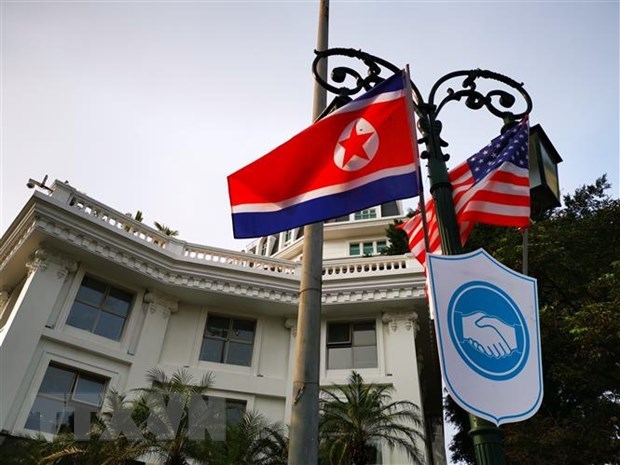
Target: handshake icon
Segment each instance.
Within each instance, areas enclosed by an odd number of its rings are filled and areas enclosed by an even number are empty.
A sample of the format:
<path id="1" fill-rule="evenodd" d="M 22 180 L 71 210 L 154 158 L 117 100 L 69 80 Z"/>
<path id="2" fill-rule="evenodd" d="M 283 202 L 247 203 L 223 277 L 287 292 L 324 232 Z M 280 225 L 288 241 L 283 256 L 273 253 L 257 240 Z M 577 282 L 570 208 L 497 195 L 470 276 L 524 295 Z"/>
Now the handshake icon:
<path id="1" fill-rule="evenodd" d="M 503 358 L 508 356 L 518 348 L 517 343 L 516 329 L 494 316 L 489 316 L 482 312 L 477 312 L 462 318 L 464 342 L 470 344 L 473 348 L 487 356 L 498 359 Z"/>

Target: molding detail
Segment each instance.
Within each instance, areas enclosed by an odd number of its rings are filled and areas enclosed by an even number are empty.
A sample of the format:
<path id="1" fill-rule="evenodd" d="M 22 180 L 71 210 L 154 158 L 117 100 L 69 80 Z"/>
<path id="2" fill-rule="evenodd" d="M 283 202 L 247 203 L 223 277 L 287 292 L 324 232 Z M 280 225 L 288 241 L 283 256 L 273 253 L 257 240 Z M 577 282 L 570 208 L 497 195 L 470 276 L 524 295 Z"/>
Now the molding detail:
<path id="1" fill-rule="evenodd" d="M 387 312 L 382 315 L 382 322 L 388 326 L 392 332 L 396 332 L 401 326 L 407 331 L 413 330 L 415 335 L 419 329 L 419 325 L 417 324 L 418 314 L 415 312 L 401 312 L 397 313 L 393 312 Z"/>
<path id="2" fill-rule="evenodd" d="M 30 276 L 37 271 L 45 272 L 48 268 L 50 264 L 55 264 L 58 268 L 55 276 L 59 279 L 65 279 L 69 273 L 72 273 L 76 271 L 78 267 L 78 262 L 72 258 L 50 249 L 39 249 L 35 251 L 33 259 L 25 264 L 28 270 L 28 276 Z"/>
<path id="3" fill-rule="evenodd" d="M 144 297 L 144 311 L 152 314 L 160 311 L 165 320 L 173 313 L 178 312 L 178 300 L 164 294 L 152 290 L 148 290 Z"/>
<path id="4" fill-rule="evenodd" d="M 294 337 L 296 337 L 297 333 L 297 319 L 293 318 L 289 318 L 285 320 L 284 325 L 287 329 L 289 329 Z"/>
<path id="5" fill-rule="evenodd" d="M 11 293 L 7 290 L 0 290 L 0 311 L 5 307 L 10 298 Z"/>
<path id="6" fill-rule="evenodd" d="M 122 226 L 106 223 L 100 224 L 100 217 L 84 218 L 71 207 L 68 213 L 80 221 L 80 227 L 68 222 L 63 215 L 56 215 L 56 210 L 48 212 L 47 197 L 38 200 L 36 219 L 30 228 L 74 246 L 84 252 L 98 256 L 132 271 L 155 280 L 161 285 L 186 288 L 294 306 L 299 302 L 299 274 L 296 270 L 299 264 L 282 260 L 261 259 L 250 254 L 239 254 L 217 249 L 187 244 L 181 254 L 175 250 L 153 246 L 145 240 L 127 236 Z M 324 305 L 348 305 L 367 302 L 380 302 L 423 299 L 424 295 L 424 281 L 419 279 L 420 271 L 406 260 L 404 265 L 399 260 L 397 265 L 384 259 L 370 258 L 368 264 L 364 260 L 362 268 L 352 270 L 339 265 L 340 260 L 330 261 L 327 266 L 333 274 L 324 276 L 322 301 Z M 37 255 L 29 267 L 33 270 L 45 268 L 45 262 Z M 121 244 L 113 239 L 121 239 L 127 244 Z M 64 272 L 58 272 L 60 279 Z M 343 260 L 347 264 L 352 260 Z"/>

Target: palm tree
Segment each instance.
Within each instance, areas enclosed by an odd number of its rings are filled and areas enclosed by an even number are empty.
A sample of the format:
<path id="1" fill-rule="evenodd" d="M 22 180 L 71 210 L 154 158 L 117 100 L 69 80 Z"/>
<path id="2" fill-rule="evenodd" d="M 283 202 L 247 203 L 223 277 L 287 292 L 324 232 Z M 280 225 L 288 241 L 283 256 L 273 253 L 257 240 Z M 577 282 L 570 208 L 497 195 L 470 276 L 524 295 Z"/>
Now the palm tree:
<path id="1" fill-rule="evenodd" d="M 54 441 L 43 446 L 44 452 L 41 460 L 33 463 L 40 465 L 129 465 L 139 458 L 154 458 L 166 465 L 188 465 L 193 457 L 194 443 L 190 435 L 189 405 L 193 396 L 204 396 L 212 383 L 213 376 L 208 372 L 198 383 L 185 369 L 177 370 L 169 378 L 162 370 L 154 369 L 147 372 L 147 379 L 152 386 L 137 390 L 138 397 L 130 401 L 123 395 L 111 390 L 106 399 L 108 406 L 106 411 L 96 416 L 91 426 L 90 439 L 86 441 L 78 441 L 73 434 L 62 434 L 57 436 Z M 165 407 L 171 405 L 171 400 L 178 403 L 181 415 L 177 424 L 172 424 Z M 131 418 L 133 433 L 122 418 Z M 159 433 L 153 431 L 155 422 Z"/>
<path id="2" fill-rule="evenodd" d="M 138 462 L 134 461 L 148 451 L 148 444 L 143 440 L 137 440 L 118 434 L 118 426 L 114 420 L 115 416 L 122 411 L 129 413 L 133 412 L 133 403 L 127 400 L 124 396 L 111 389 L 106 398 L 108 410 L 91 418 L 90 438 L 86 440 L 78 440 L 72 432 L 57 434 L 52 442 L 47 442 L 44 437 L 35 438 L 33 446 L 39 453 L 40 458 L 34 463 L 38 465 L 129 465 Z"/>
<path id="3" fill-rule="evenodd" d="M 180 234 L 178 230 L 174 230 L 163 224 L 156 221 L 155 220 L 154 224 L 157 230 L 167 236 L 172 237 L 176 237 Z"/>
<path id="4" fill-rule="evenodd" d="M 257 412 L 246 412 L 238 423 L 228 425 L 226 433 L 226 441 L 218 442 L 212 442 L 209 460 L 207 460 L 208 465 L 287 465 L 288 443 L 284 426 L 280 423 L 269 421 Z"/>
<path id="5" fill-rule="evenodd" d="M 190 430 L 189 411 L 190 403 L 195 396 L 205 397 L 213 381 L 213 376 L 211 372 L 206 373 L 198 382 L 184 369 L 177 370 L 169 378 L 162 370 L 152 369 L 147 374 L 147 379 L 151 384 L 151 388 L 139 389 L 140 395 L 134 404 L 135 416 L 146 431 L 144 433 L 150 454 L 163 461 L 164 465 L 188 465 L 194 456 L 194 442 L 191 438 Z M 171 399 L 180 403 L 182 414 L 177 426 L 170 424 L 170 419 L 162 407 L 170 404 Z M 147 417 L 150 417 L 150 421 L 157 421 L 169 434 L 163 438 L 149 431 L 153 425 L 148 423 Z"/>
<path id="6" fill-rule="evenodd" d="M 422 422 L 418 407 L 410 401 L 392 401 L 391 395 L 394 390 L 393 386 L 378 384 L 364 384 L 363 377 L 356 372 L 352 372 L 346 385 L 341 385 L 322 390 L 322 397 L 320 401 L 320 421 L 319 426 L 321 442 L 321 454 L 329 465 L 369 465 L 376 444 L 385 443 L 392 449 L 396 448 L 406 452 L 412 462 L 416 464 L 423 464 L 423 455 L 417 444 L 423 444 Z"/>

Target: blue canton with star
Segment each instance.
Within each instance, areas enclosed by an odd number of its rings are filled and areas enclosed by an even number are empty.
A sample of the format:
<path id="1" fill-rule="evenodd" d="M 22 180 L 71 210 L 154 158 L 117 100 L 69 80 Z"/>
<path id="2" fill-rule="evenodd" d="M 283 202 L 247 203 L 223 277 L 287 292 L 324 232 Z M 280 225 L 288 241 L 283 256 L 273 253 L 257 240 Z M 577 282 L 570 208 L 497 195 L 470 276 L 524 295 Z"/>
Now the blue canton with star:
<path id="1" fill-rule="evenodd" d="M 519 124 L 491 141 L 487 146 L 466 160 L 474 179 L 474 184 L 486 177 L 489 173 L 497 169 L 503 164 L 508 162 L 522 168 L 528 168 L 528 146 L 529 126 L 526 124 Z"/>

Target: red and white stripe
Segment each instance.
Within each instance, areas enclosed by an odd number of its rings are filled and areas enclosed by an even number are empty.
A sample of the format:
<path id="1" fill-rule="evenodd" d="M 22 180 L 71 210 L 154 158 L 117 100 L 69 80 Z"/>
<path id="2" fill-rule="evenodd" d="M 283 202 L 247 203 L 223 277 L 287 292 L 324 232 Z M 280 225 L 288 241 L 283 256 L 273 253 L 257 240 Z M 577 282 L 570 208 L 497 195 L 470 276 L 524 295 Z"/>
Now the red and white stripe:
<path id="1" fill-rule="evenodd" d="M 453 197 L 460 234 L 461 244 L 465 244 L 473 227 L 476 222 L 502 226 L 528 227 L 530 223 L 529 173 L 527 168 L 520 168 L 508 161 L 489 174 L 487 178 L 475 185 L 467 160 L 450 171 L 449 178 L 453 186 Z M 427 250 L 425 245 L 421 213 L 417 214 L 400 227 L 407 233 L 410 251 L 425 268 Z M 428 253 L 442 253 L 434 202 L 431 198 L 425 205 L 428 232 L 429 238 Z"/>

